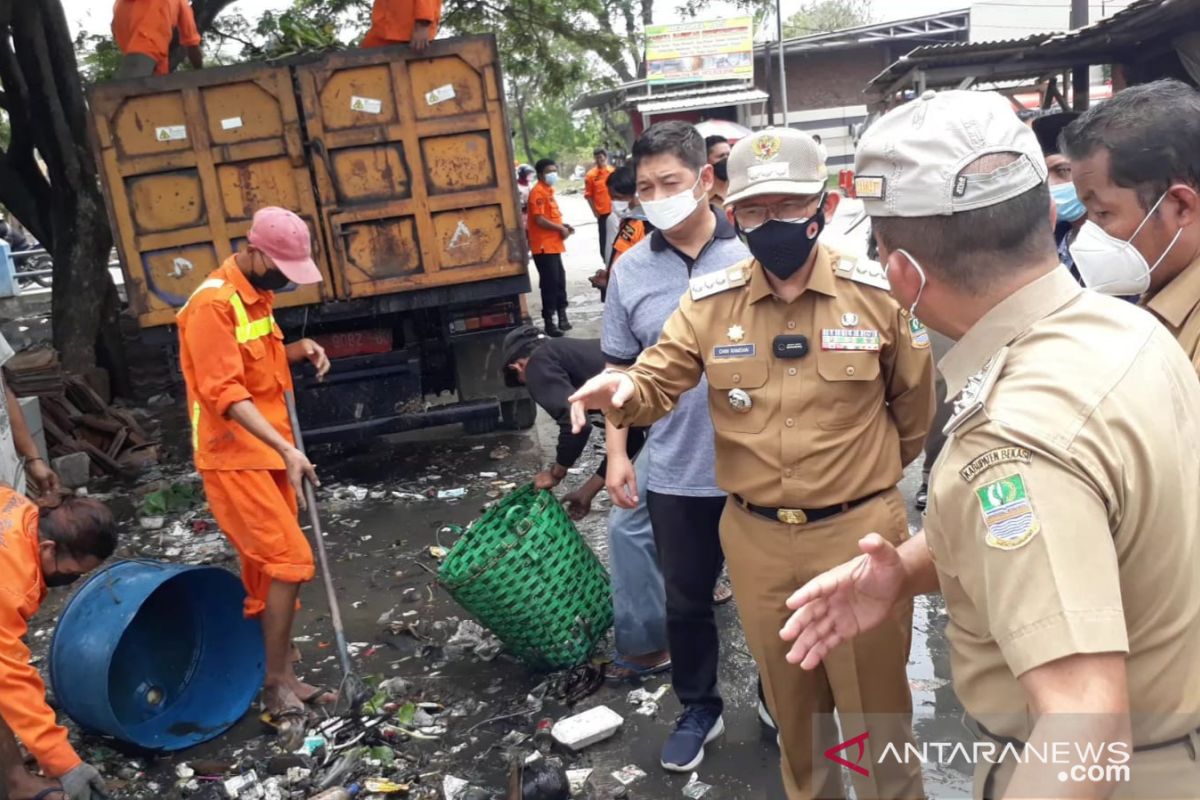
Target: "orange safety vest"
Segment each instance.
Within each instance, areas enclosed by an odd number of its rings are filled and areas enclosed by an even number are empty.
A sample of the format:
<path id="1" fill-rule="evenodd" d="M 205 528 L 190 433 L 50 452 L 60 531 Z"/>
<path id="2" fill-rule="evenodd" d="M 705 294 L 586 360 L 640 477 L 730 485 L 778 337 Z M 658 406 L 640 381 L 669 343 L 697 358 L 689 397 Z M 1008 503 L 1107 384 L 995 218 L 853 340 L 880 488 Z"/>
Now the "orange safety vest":
<path id="1" fill-rule="evenodd" d="M 231 256 L 199 286 L 177 316 L 180 341 L 181 366 L 187 389 L 196 465 L 198 470 L 284 470 L 284 462 L 279 453 L 226 416 L 231 404 L 251 399 L 260 413 L 288 442 L 294 442 L 284 394 L 294 388 L 281 332 L 272 315 L 273 292 L 254 290 Z"/>

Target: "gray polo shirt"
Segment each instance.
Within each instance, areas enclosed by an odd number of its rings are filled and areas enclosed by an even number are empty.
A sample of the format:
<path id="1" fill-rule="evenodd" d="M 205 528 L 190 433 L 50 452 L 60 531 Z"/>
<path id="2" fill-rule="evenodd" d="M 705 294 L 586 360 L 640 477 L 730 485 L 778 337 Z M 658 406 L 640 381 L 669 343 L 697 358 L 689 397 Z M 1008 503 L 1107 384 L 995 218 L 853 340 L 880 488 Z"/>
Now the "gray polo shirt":
<path id="1" fill-rule="evenodd" d="M 713 238 L 693 262 L 670 245 L 659 230 L 624 253 L 611 270 L 603 315 L 602 350 L 608 363 L 632 365 L 643 350 L 655 344 L 667 319 L 676 310 L 693 277 L 725 269 L 750 256 L 724 214 L 714 209 L 717 225 Z M 674 410 L 652 426 L 645 451 L 649 464 L 648 490 L 663 494 L 707 497 L 724 495 L 716 484 L 714 438 L 707 396 L 707 380 L 702 378 L 697 386 L 683 394 Z"/>

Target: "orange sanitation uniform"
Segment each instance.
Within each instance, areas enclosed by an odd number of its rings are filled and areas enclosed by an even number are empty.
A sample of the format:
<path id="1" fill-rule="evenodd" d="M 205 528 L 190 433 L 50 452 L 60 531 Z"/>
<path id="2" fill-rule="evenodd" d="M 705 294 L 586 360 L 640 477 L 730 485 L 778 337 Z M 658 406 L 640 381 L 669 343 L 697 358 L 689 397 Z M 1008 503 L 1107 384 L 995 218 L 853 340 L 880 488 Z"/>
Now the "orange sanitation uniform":
<path id="1" fill-rule="evenodd" d="M 23 641 L 29 619 L 36 613 L 47 593 L 38 552 L 38 510 L 32 503 L 6 486 L 0 486 L 0 715 L 49 776 L 60 777 L 80 764 L 81 760 L 69 743 L 66 729 L 57 724 L 55 712 L 48 706 L 45 697 L 45 686 L 36 668 L 30 664 L 30 651 Z"/>
<path id="2" fill-rule="evenodd" d="M 282 456 L 225 415 L 232 404 L 251 399 L 261 414 L 289 443 L 293 440 L 284 394 L 293 387 L 281 331 L 272 317 L 273 293 L 254 289 L 231 257 L 202 283 L 178 314 L 182 371 L 186 382 L 196 467 L 200 471 L 213 515 L 240 554 L 242 578 L 247 592 L 245 615 L 254 617 L 263 611 L 271 580 L 300 584 L 314 577 L 313 553 L 297 521 L 297 498 L 287 479 Z"/>
<path id="3" fill-rule="evenodd" d="M 430 23 L 429 41 L 435 38 L 440 20 L 442 4 L 441 0 L 375 0 L 372 13 L 372 25 L 361 43 L 363 47 L 377 47 L 410 42 L 416 21 L 426 21 Z"/>
<path id="4" fill-rule="evenodd" d="M 535 220 L 539 215 L 554 223 L 563 224 L 563 217 L 556 200 L 554 189 L 539 179 L 530 191 L 527 208 L 527 235 L 531 252 L 535 254 L 560 254 L 565 252 L 565 243 L 562 234 L 558 231 L 540 227 Z"/>
<path id="5" fill-rule="evenodd" d="M 606 216 L 612 212 L 612 200 L 607 184 L 608 177 L 615 171 L 615 167 L 607 164 L 604 168 L 594 166 L 585 174 L 585 187 L 584 194 L 585 198 L 590 198 L 595 207 L 596 216 Z"/>
<path id="6" fill-rule="evenodd" d="M 186 47 L 201 45 L 201 40 L 191 7 L 187 0 L 116 0 L 113 10 L 112 34 L 122 54 L 138 53 L 154 58 L 156 62 L 155 75 L 167 75 L 170 70 L 168 55 L 175 28 L 179 30 L 180 44 Z"/>

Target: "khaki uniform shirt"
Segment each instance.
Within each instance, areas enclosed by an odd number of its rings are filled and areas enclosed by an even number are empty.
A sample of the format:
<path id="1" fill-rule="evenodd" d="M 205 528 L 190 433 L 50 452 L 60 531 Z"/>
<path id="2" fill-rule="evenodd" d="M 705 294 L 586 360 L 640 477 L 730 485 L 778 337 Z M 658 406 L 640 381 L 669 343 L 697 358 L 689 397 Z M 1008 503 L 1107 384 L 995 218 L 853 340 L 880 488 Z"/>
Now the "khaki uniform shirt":
<path id="1" fill-rule="evenodd" d="M 1168 284 L 1151 297 L 1143 300 L 1143 305 L 1161 319 L 1178 341 L 1190 358 L 1196 370 L 1200 373 L 1200 257 Z"/>
<path id="2" fill-rule="evenodd" d="M 1200 724 L 1200 419 L 1200 383 L 1182 351 L 1156 320 L 1133 305 L 1081 289 L 1063 267 L 1015 292 L 974 325 L 941 362 L 950 399 L 959 396 L 946 444 L 934 467 L 925 531 L 949 614 L 948 636 L 956 691 L 967 711 L 994 733 L 1025 739 L 1029 733 L 1025 697 L 1017 677 L 1034 668 L 1070 655 L 1125 652 L 1135 745 L 1151 744 L 1183 735 Z"/>
<path id="3" fill-rule="evenodd" d="M 774 507 L 821 508 L 854 500 L 896 485 L 904 466 L 919 454 L 933 414 L 933 372 L 927 331 L 890 297 L 881 266 L 872 262 L 854 262 L 820 245 L 807 288 L 791 304 L 774 296 L 762 267 L 751 259 L 716 274 L 693 279 L 690 292 L 664 327 L 658 344 L 644 351 L 629 372 L 636 386 L 635 397 L 609 416 L 617 425 L 647 425 L 669 412 L 679 396 L 707 374 L 710 409 L 715 433 L 717 482 L 720 488 L 755 504 Z M 782 359 L 772 348 L 777 336 L 789 337 L 794 348 L 803 334 L 809 352 Z M 736 408 L 735 394 L 748 400 L 749 408 Z"/>

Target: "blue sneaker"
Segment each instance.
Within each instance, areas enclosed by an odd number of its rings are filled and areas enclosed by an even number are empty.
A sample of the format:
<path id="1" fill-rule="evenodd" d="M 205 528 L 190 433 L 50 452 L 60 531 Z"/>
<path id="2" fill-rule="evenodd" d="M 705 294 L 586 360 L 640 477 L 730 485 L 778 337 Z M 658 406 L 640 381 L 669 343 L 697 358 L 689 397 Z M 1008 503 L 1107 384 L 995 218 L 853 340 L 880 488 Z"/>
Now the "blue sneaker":
<path id="1" fill-rule="evenodd" d="M 705 745 L 723 734 L 725 729 L 722 716 L 716 709 L 701 705 L 687 706 L 677 721 L 676 727 L 663 746 L 660 764 L 664 769 L 674 772 L 690 772 L 701 764 L 704 757 Z"/>

